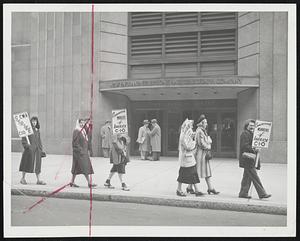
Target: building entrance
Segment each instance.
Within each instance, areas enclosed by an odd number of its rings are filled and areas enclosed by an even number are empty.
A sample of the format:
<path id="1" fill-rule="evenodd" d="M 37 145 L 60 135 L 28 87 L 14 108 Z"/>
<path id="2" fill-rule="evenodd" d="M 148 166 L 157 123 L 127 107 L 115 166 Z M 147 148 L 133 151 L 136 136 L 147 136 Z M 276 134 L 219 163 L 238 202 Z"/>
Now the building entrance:
<path id="1" fill-rule="evenodd" d="M 162 137 L 161 142 L 162 146 L 161 154 L 164 156 L 178 156 L 178 143 L 180 132 L 180 128 L 183 121 L 187 118 L 194 120 L 194 131 L 197 127 L 196 125 L 200 114 L 205 114 L 208 121 L 208 133 L 211 137 L 213 141 L 212 146 L 213 155 L 216 157 L 236 157 L 236 121 L 237 115 L 235 107 L 225 108 L 221 106 L 211 106 L 201 107 L 201 104 L 196 110 L 196 106 L 190 105 L 188 106 L 195 107 L 189 109 L 184 106 L 180 105 L 175 108 L 169 108 L 162 103 L 157 109 L 137 108 L 132 111 L 132 122 L 131 135 L 133 139 L 131 147 L 131 151 L 132 155 L 139 155 L 138 146 L 136 142 L 139 127 L 142 126 L 143 120 L 146 119 L 150 120 L 156 118 L 161 128 Z"/>

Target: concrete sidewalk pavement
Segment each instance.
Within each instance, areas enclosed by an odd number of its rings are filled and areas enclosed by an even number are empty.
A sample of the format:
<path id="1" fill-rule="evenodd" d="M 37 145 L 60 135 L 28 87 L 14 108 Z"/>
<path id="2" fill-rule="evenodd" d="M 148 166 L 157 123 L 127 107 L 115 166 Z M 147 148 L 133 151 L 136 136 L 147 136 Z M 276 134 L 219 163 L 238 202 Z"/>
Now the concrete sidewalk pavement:
<path id="1" fill-rule="evenodd" d="M 123 191 L 117 175 L 114 176 L 111 182 L 115 189 L 107 189 L 103 185 L 109 173 L 111 166 L 108 158 L 96 157 L 91 158 L 93 167 L 95 173 L 92 177 L 94 183 L 98 184 L 97 188 L 93 189 L 93 200 L 103 200 L 177 206 L 230 210 L 266 213 L 286 215 L 287 211 L 287 164 L 279 164 L 263 163 L 259 175 L 267 192 L 272 194 L 271 198 L 267 200 L 259 200 L 255 189 L 253 186 L 250 200 L 238 198 L 238 194 L 243 171 L 238 165 L 238 160 L 234 159 L 216 158 L 211 161 L 212 171 L 213 175 L 212 179 L 215 189 L 221 192 L 219 195 L 208 195 L 205 180 L 201 179 L 200 187 L 202 192 L 207 194 L 201 197 L 195 197 L 195 195 L 189 195 L 186 197 L 180 197 L 176 196 L 177 181 L 176 181 L 179 169 L 178 162 L 176 157 L 161 157 L 161 160 L 156 162 L 139 160 L 138 157 L 132 157 L 126 168 L 126 175 L 124 180 L 130 188 L 130 191 Z M 21 153 L 12 153 L 12 179 L 11 183 L 12 194 L 19 195 L 44 196 L 70 182 L 71 178 L 72 155 L 48 155 L 42 161 L 42 168 L 41 179 L 47 183 L 47 186 L 36 185 L 36 179 L 34 174 L 26 174 L 27 185 L 20 184 L 21 173 L 18 171 L 21 157 Z M 67 187 L 55 195 L 55 197 L 81 199 L 90 199 L 90 191 L 83 175 L 78 175 L 75 181 L 80 187 L 76 188 Z"/>

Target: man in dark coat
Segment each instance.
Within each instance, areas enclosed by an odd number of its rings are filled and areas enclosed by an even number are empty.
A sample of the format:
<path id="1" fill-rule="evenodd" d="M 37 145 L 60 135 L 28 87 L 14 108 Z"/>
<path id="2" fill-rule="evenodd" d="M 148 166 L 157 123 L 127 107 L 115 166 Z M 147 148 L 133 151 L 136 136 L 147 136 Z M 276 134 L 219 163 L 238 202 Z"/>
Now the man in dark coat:
<path id="1" fill-rule="evenodd" d="M 248 194 L 252 181 L 260 199 L 267 198 L 271 197 L 271 194 L 267 194 L 263 186 L 257 173 L 256 169 L 260 169 L 260 160 L 258 160 L 257 167 L 255 167 L 255 161 L 244 157 L 241 155 L 245 152 L 250 153 L 257 154 L 258 150 L 252 147 L 252 142 L 255 125 L 255 121 L 251 119 L 252 120 L 247 120 L 244 126 L 244 130 L 241 135 L 240 140 L 239 167 L 244 168 L 243 179 L 242 177 L 241 188 L 239 194 L 239 198 L 252 198 Z"/>

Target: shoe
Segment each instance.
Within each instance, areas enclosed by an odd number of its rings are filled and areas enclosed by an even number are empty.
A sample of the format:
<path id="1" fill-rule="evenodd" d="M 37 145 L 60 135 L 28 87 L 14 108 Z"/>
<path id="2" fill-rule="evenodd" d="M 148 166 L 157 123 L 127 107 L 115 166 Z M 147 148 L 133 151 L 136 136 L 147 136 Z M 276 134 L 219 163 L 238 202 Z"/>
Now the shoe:
<path id="1" fill-rule="evenodd" d="M 205 194 L 199 191 L 197 192 L 195 192 L 195 196 L 203 196 Z"/>
<path id="2" fill-rule="evenodd" d="M 195 194 L 195 192 L 193 188 L 186 188 L 186 192 L 191 194 Z"/>
<path id="3" fill-rule="evenodd" d="M 182 196 L 183 197 L 187 195 L 184 193 L 184 192 L 176 190 L 177 197 L 178 196 Z"/>
<path id="4" fill-rule="evenodd" d="M 242 198 L 251 199 L 252 197 L 248 195 L 239 195 L 239 198 Z"/>
<path id="5" fill-rule="evenodd" d="M 220 193 L 221 192 L 219 192 L 214 189 L 209 190 L 209 188 L 207 191 L 210 196 L 211 193 L 216 195 Z"/>
<path id="6" fill-rule="evenodd" d="M 122 190 L 127 191 L 131 190 L 126 186 L 126 184 L 125 183 L 122 183 Z"/>
<path id="7" fill-rule="evenodd" d="M 271 194 L 265 194 L 264 196 L 260 197 L 260 199 L 264 199 L 268 198 L 272 196 Z"/>
<path id="8" fill-rule="evenodd" d="M 37 181 L 37 185 L 46 185 L 46 183 L 42 181 Z"/>
<path id="9" fill-rule="evenodd" d="M 21 184 L 26 185 L 27 183 L 25 179 L 21 179 L 20 182 Z"/>
<path id="10" fill-rule="evenodd" d="M 77 187 L 75 188 L 80 187 L 78 185 L 74 183 L 70 183 L 70 187 Z"/>
<path id="11" fill-rule="evenodd" d="M 93 188 L 97 186 L 97 184 L 88 184 L 88 185 L 89 188 Z"/>
<path id="12" fill-rule="evenodd" d="M 106 182 L 104 184 L 105 187 L 112 189 L 114 189 L 114 187 L 110 184 L 110 180 L 106 180 Z"/>

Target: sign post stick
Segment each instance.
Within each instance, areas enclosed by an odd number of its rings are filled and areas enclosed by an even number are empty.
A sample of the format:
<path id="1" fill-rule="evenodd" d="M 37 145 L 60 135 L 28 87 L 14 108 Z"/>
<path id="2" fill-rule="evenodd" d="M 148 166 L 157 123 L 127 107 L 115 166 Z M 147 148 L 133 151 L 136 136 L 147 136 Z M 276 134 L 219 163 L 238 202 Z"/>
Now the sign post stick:
<path id="1" fill-rule="evenodd" d="M 31 144 L 29 140 L 28 136 L 26 136 L 27 141 L 29 145 Z"/>

